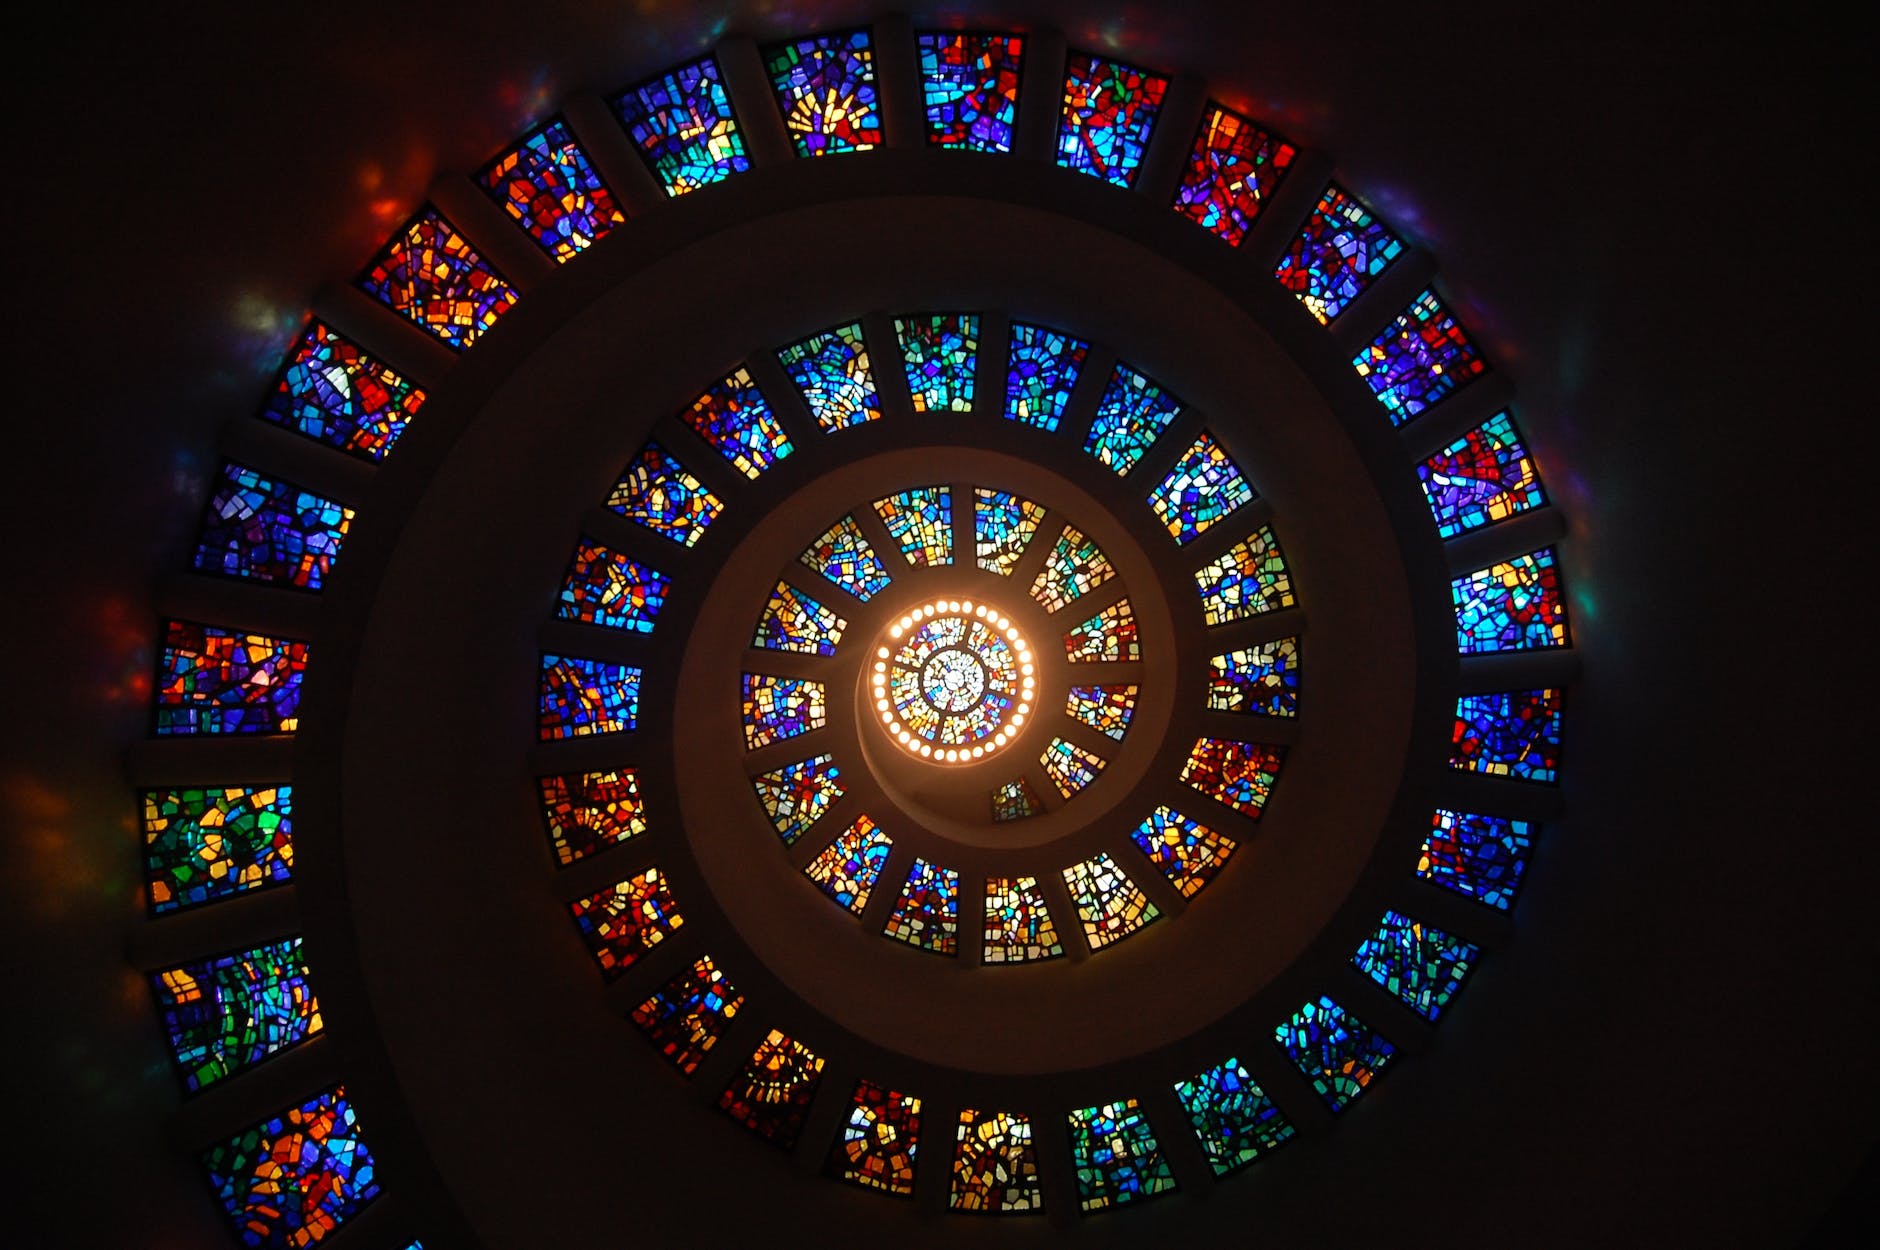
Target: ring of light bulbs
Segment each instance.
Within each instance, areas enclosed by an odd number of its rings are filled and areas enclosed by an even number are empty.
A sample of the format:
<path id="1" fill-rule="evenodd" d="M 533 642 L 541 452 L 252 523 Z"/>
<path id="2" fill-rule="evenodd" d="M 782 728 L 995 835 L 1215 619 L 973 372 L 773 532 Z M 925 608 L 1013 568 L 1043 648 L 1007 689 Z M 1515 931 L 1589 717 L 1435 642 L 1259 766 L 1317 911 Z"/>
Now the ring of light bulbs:
<path id="1" fill-rule="evenodd" d="M 935 763 L 973 763 L 992 755 L 1015 739 L 1030 713 L 1036 684 L 1036 669 L 1031 650 L 1013 623 L 994 608 L 968 600 L 947 599 L 932 601 L 908 612 L 887 628 L 885 640 L 877 649 L 870 678 L 876 711 L 885 730 L 906 752 Z M 929 620 L 950 615 L 980 621 L 998 633 L 1016 654 L 1019 677 L 1018 700 L 996 731 L 970 746 L 940 747 L 928 742 L 901 722 L 889 694 L 890 661 L 895 652 L 891 644 Z"/>

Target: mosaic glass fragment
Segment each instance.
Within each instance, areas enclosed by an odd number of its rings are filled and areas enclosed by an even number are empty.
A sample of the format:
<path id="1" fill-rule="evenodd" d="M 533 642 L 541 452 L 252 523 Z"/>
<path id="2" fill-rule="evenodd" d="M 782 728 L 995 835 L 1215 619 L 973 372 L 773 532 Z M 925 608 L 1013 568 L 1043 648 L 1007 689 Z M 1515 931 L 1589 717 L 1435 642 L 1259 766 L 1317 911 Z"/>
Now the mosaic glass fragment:
<path id="1" fill-rule="evenodd" d="M 1300 668 L 1298 639 L 1290 636 L 1211 657 L 1206 706 L 1209 710 L 1282 717 L 1297 715 Z"/>
<path id="2" fill-rule="evenodd" d="M 1404 251 L 1404 244 L 1356 200 L 1335 184 L 1329 184 L 1277 265 L 1274 275 L 1282 287 L 1293 294 L 1321 324 L 1330 323 Z"/>
<path id="3" fill-rule="evenodd" d="M 1122 599 L 1075 627 L 1064 636 L 1069 659 L 1073 662 L 1118 662 L 1135 661 L 1141 658 L 1136 621 L 1128 599 Z"/>
<path id="4" fill-rule="evenodd" d="M 913 407 L 916 412 L 970 412 L 973 404 L 978 328 L 978 316 L 971 314 L 936 314 L 894 319 L 897 337 L 901 347 Z"/>
<path id="5" fill-rule="evenodd" d="M 873 506 L 909 564 L 918 567 L 936 567 L 952 564 L 951 539 L 952 502 L 950 488 L 944 486 L 911 489 L 876 501 Z"/>
<path id="6" fill-rule="evenodd" d="M 558 593 L 555 613 L 559 618 L 635 633 L 650 633 L 666 598 L 670 583 L 665 575 L 588 537 L 580 538 Z"/>
<path id="7" fill-rule="evenodd" d="M 291 880 L 293 859 L 292 786 L 285 785 L 190 787 L 142 791 L 140 795 L 147 889 L 151 912 L 159 915 Z"/>
<path id="8" fill-rule="evenodd" d="M 1069 56 L 1061 116 L 1056 139 L 1056 159 L 1058 166 L 1092 175 L 1120 188 L 1130 186 L 1145 153 L 1169 80 L 1130 65 L 1075 51 Z"/>
<path id="9" fill-rule="evenodd" d="M 1557 782 L 1564 695 L 1558 688 L 1533 690 L 1462 695 L 1458 699 L 1452 736 L 1451 766 L 1465 771 L 1541 783 Z"/>
<path id="10" fill-rule="evenodd" d="M 839 904 L 858 915 L 862 912 L 891 850 L 892 838 L 864 814 L 821 852 L 805 870 L 810 879 Z"/>
<path id="11" fill-rule="evenodd" d="M 656 868 L 651 868 L 569 905 L 578 929 L 606 978 L 612 980 L 633 965 L 640 957 L 685 924 L 669 888 L 668 879 Z"/>
<path id="12" fill-rule="evenodd" d="M 1040 756 L 1040 763 L 1062 798 L 1067 798 L 1087 787 L 1105 767 L 1106 761 L 1093 753 L 1059 737 L 1055 737 Z"/>
<path id="13" fill-rule="evenodd" d="M 565 866 L 646 833 L 648 826 L 635 771 L 623 768 L 547 776 L 538 779 L 541 805 L 549 842 L 559 865 Z"/>
<path id="14" fill-rule="evenodd" d="M 914 1191 L 914 1172 L 920 1131 L 921 1099 L 861 1080 L 853 1092 L 850 1108 L 826 1164 L 826 1172 L 838 1179 L 898 1196 L 911 1197 Z"/>
<path id="15" fill-rule="evenodd" d="M 1221 1064 L 1175 1084 L 1174 1088 L 1216 1176 L 1224 1175 L 1265 1155 L 1295 1135 L 1295 1129 L 1237 1059 L 1230 1058 Z"/>
<path id="16" fill-rule="evenodd" d="M 957 954 L 959 872 L 917 857 L 899 898 L 884 928 L 885 935 L 918 948 L 949 956 Z"/>
<path id="17" fill-rule="evenodd" d="M 1559 581 L 1556 555 L 1549 547 L 1453 580 L 1452 597 L 1455 606 L 1458 650 L 1465 654 L 1561 647 L 1568 645 L 1566 609 Z"/>
<path id="18" fill-rule="evenodd" d="M 1235 841 L 1166 806 L 1158 806 L 1131 835 L 1142 851 L 1185 897 L 1192 897 L 1213 880 L 1236 848 Z"/>
<path id="19" fill-rule="evenodd" d="M 1051 432 L 1057 430 L 1089 349 L 1087 343 L 1041 326 L 1014 321 L 1007 371 L 1005 417 Z"/>
<path id="20" fill-rule="evenodd" d="M 798 557 L 800 561 L 864 603 L 889 584 L 891 579 L 887 569 L 852 516 L 845 516 L 822 535 Z"/>
<path id="21" fill-rule="evenodd" d="M 1066 711 L 1070 717 L 1118 741 L 1124 737 L 1135 708 L 1139 687 L 1133 685 L 1072 687 L 1069 691 Z"/>
<path id="22" fill-rule="evenodd" d="M 1232 246 L 1238 246 L 1284 176 L 1297 152 L 1294 148 L 1245 117 L 1213 103 L 1206 110 L 1185 163 L 1183 176 L 1174 198 L 1174 210 L 1217 235 Z"/>
<path id="23" fill-rule="evenodd" d="M 610 102 L 645 163 L 669 196 L 680 196 L 750 168 L 742 137 L 715 59 L 707 57 L 673 69 L 615 97 Z"/>
<path id="24" fill-rule="evenodd" d="M 1063 954 L 1063 949 L 1043 895 L 1034 876 L 1022 876 L 1014 878 L 990 878 L 985 883 L 985 918 L 981 959 L 987 964 L 1020 962 L 1053 958 Z"/>
<path id="25" fill-rule="evenodd" d="M 309 647 L 304 641 L 245 633 L 183 621 L 170 621 L 166 623 L 155 701 L 155 732 L 158 736 L 275 733 L 294 733 L 298 727 L 298 706 Z"/>
<path id="26" fill-rule="evenodd" d="M 1431 291 L 1425 291 L 1352 360 L 1353 367 L 1385 408 L 1393 425 L 1402 425 L 1486 371 L 1486 364 L 1455 318 Z"/>
<path id="27" fill-rule="evenodd" d="M 1074 904 L 1089 947 L 1093 952 L 1123 938 L 1159 918 L 1160 912 L 1141 890 L 1106 853 L 1081 861 L 1061 871 Z"/>
<path id="28" fill-rule="evenodd" d="M 1441 536 L 1446 539 L 1538 507 L 1546 502 L 1535 466 L 1507 411 L 1502 411 L 1419 464 L 1416 470 Z"/>
<path id="29" fill-rule="evenodd" d="M 1502 911 L 1510 908 L 1525 872 L 1535 829 L 1532 822 L 1483 814 L 1437 809 L 1420 851 L 1416 875 L 1442 887 Z"/>
<path id="30" fill-rule="evenodd" d="M 948 1205 L 952 1210 L 991 1213 L 1039 1211 L 1043 1208 L 1029 1117 L 1011 1113 L 965 1109 L 959 1115 Z"/>
<path id="31" fill-rule="evenodd" d="M 636 728 L 642 670 L 616 662 L 586 658 L 544 655 L 541 662 L 538 736 L 543 742 L 581 736 L 629 731 Z"/>
<path id="32" fill-rule="evenodd" d="M 720 500 L 657 443 L 649 441 L 631 462 L 613 488 L 606 504 L 611 510 L 687 548 L 696 544 L 724 509 Z"/>
<path id="33" fill-rule="evenodd" d="M 847 625 L 846 621 L 807 593 L 781 580 L 772 591 L 760 618 L 752 644 L 755 648 L 828 656 L 834 655 Z"/>
<path id="34" fill-rule="evenodd" d="M 1120 476 L 1128 474 L 1183 407 L 1181 401 L 1129 366 L 1118 363 L 1098 404 L 1095 417 L 1083 449 Z"/>
<path id="35" fill-rule="evenodd" d="M 1108 558 L 1098 545 L 1074 527 L 1067 526 L 1057 541 L 1030 588 L 1030 595 L 1049 613 L 1054 613 L 1110 579 L 1115 571 Z"/>
<path id="36" fill-rule="evenodd" d="M 744 997 L 731 984 L 709 956 L 702 956 L 689 968 L 673 978 L 633 1010 L 631 1018 L 661 1053 L 689 1078 L 712 1048 L 717 1044 L 744 1003 Z"/>
<path id="37" fill-rule="evenodd" d="M 741 367 L 711 387 L 680 417 L 684 423 L 715 449 L 748 479 L 753 479 L 794 450 L 786 432 L 746 369 Z"/>
<path id="38" fill-rule="evenodd" d="M 311 985 L 300 938 L 289 938 L 225 956 L 192 962 L 157 973 L 152 979 L 166 1034 L 186 1090 L 195 1093 L 304 1041 L 323 1030 L 320 1008 Z"/>
<path id="39" fill-rule="evenodd" d="M 733 1079 L 720 1096 L 717 1106 L 738 1122 L 787 1151 L 795 1146 L 822 1076 L 824 1060 L 782 1032 L 772 1028 L 739 1075 Z"/>
<path id="40" fill-rule="evenodd" d="M 1194 576 L 1208 626 L 1218 625 L 1295 605 L 1295 599 L 1286 562 L 1270 526 L 1261 526 L 1256 533 L 1197 570 Z"/>
<path id="41" fill-rule="evenodd" d="M 1326 996 L 1305 1004 L 1287 1022 L 1276 1029 L 1276 1041 L 1334 1113 L 1342 1112 L 1392 1059 L 1396 1047 Z"/>
<path id="42" fill-rule="evenodd" d="M 1024 39 L 1016 34 L 961 32 L 928 32 L 917 35 L 928 141 L 940 147 L 998 153 L 1010 153 L 1015 122 Z"/>
<path id="43" fill-rule="evenodd" d="M 565 121 L 556 118 L 525 135 L 477 175 L 477 182 L 543 250 L 560 263 L 575 257 L 626 219 Z"/>
<path id="44" fill-rule="evenodd" d="M 1365 938 L 1351 958 L 1352 965 L 1427 1020 L 1435 1021 L 1459 989 L 1480 956 L 1480 947 L 1444 933 L 1393 910 L 1386 910 L 1375 931 Z"/>
<path id="45" fill-rule="evenodd" d="M 426 207 L 394 236 L 357 281 L 366 293 L 456 350 L 466 348 L 490 328 L 518 299 L 516 291 L 482 259 L 456 229 L 436 209 Z"/>
<path id="46" fill-rule="evenodd" d="M 287 1250 L 318 1244 L 374 1200 L 380 1193 L 374 1157 L 360 1135 L 356 1112 L 343 1086 L 337 1086 L 209 1148 L 200 1155 L 211 1188 L 231 1222 L 236 1236 L 245 1246 Z"/>
<path id="47" fill-rule="evenodd" d="M 259 413 L 261 418 L 369 461 L 382 461 L 424 404 L 426 393 L 349 340 L 318 321 L 310 322 L 290 352 L 272 390 Z"/>
<path id="48" fill-rule="evenodd" d="M 1233 461 L 1208 432 L 1203 431 L 1149 497 L 1150 505 L 1172 537 L 1180 544 L 1187 544 L 1230 513 L 1254 499 L 1254 493 Z"/>
<path id="49" fill-rule="evenodd" d="M 978 567 L 1001 576 L 1009 576 L 1022 558 L 1046 510 L 1043 506 L 1010 493 L 979 487 L 974 491 L 976 555 Z"/>
<path id="50" fill-rule="evenodd" d="M 758 775 L 751 780 L 758 798 L 785 845 L 791 845 L 821 817 L 846 792 L 833 756 L 826 753 Z"/>
<path id="51" fill-rule="evenodd" d="M 1135 1099 L 1125 1100 L 1072 1111 L 1067 1116 L 1080 1208 L 1087 1213 L 1150 1198 L 1175 1188 L 1175 1180 L 1146 1117 Z"/>
<path id="52" fill-rule="evenodd" d="M 824 727 L 827 719 L 826 689 L 823 683 L 806 679 L 747 673 L 741 675 L 743 720 L 747 747 L 752 750 Z"/>
<path id="53" fill-rule="evenodd" d="M 861 323 L 853 323 L 818 333 L 778 351 L 779 362 L 800 391 L 806 404 L 822 431 L 831 432 L 880 418 L 880 403 L 872 375 Z"/>
<path id="54" fill-rule="evenodd" d="M 798 157 L 865 151 L 880 146 L 882 135 L 872 50 L 866 30 L 813 37 L 765 49 L 764 61 Z"/>
<path id="55" fill-rule="evenodd" d="M 1021 777 L 999 786 L 992 794 L 993 821 L 998 822 L 1020 819 L 1038 814 L 1045 810 L 1042 801 L 1032 788 L 1027 779 Z"/>
<path id="56" fill-rule="evenodd" d="M 1240 811 L 1250 819 L 1258 819 L 1271 791 L 1284 757 L 1284 749 L 1278 746 L 1204 737 L 1198 739 L 1183 766 L 1180 779 L 1198 791 Z"/>

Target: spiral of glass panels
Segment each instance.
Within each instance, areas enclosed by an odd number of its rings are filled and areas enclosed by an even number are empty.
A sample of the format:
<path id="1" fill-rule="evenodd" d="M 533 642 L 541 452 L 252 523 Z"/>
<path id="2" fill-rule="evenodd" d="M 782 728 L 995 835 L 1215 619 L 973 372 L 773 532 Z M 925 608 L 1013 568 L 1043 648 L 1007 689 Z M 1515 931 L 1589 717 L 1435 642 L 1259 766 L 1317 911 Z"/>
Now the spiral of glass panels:
<path id="1" fill-rule="evenodd" d="M 940 600 L 919 607 L 889 626 L 877 648 L 871 681 L 876 710 L 887 733 L 908 752 L 934 762 L 956 763 L 980 760 L 1006 746 L 1030 714 L 1035 686 L 1035 668 L 1029 647 L 1009 619 L 986 605 L 957 600 Z"/>

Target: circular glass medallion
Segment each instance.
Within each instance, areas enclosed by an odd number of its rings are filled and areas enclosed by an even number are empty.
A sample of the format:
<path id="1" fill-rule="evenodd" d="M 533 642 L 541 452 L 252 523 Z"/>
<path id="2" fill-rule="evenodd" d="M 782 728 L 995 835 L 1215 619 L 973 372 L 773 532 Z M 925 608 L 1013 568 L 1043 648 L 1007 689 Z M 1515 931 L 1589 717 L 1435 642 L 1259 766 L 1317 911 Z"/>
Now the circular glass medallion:
<path id="1" fill-rule="evenodd" d="M 946 763 L 971 762 L 985 758 L 1010 742 L 1031 712 L 1036 673 L 1030 648 L 1007 618 L 983 604 L 942 599 L 913 610 L 888 628 L 877 649 L 872 676 L 873 699 L 885 730 L 905 750 L 926 760 Z"/>

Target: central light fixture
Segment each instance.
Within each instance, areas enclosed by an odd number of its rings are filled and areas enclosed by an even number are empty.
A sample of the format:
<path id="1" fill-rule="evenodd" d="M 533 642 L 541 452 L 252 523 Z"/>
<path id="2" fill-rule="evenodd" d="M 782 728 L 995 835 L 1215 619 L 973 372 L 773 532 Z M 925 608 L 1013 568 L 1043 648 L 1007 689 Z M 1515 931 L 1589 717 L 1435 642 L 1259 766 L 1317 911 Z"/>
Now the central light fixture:
<path id="1" fill-rule="evenodd" d="M 985 604 L 948 599 L 930 602 L 905 614 L 887 628 L 876 651 L 871 677 L 874 705 L 886 732 L 908 753 L 935 763 L 972 763 L 986 758 L 1011 742 L 1030 714 L 1036 682 L 1034 660 L 1029 646 L 1008 618 Z"/>

